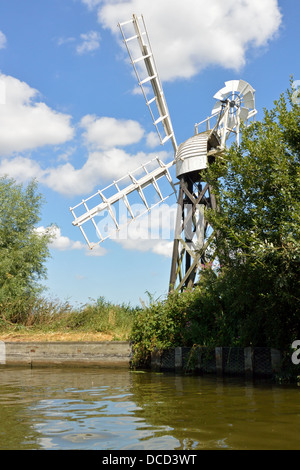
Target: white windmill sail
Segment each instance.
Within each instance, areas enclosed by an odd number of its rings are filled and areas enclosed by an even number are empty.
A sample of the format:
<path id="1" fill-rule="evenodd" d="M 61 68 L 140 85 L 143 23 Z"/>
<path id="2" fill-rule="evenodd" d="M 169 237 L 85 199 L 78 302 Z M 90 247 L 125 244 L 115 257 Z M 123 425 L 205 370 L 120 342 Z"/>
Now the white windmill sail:
<path id="1" fill-rule="evenodd" d="M 163 144 L 170 139 L 172 143 L 175 153 L 177 150 L 177 144 L 162 86 L 159 76 L 143 16 L 133 15 L 131 20 L 118 24 L 132 64 L 137 77 L 138 83 L 144 96 L 152 118 L 155 127 L 161 142 Z M 149 97 L 148 85 L 151 85 L 152 93 Z"/>
<path id="2" fill-rule="evenodd" d="M 163 202 L 176 192 L 176 189 L 169 171 L 170 167 L 174 165 L 175 161 L 164 164 L 158 157 L 143 165 L 132 172 L 126 175 L 105 188 L 97 192 L 70 209 L 74 218 L 73 225 L 79 227 L 88 245 L 91 249 L 108 238 L 112 237 L 114 233 L 120 231 L 123 226 L 143 215 L 159 204 Z M 139 197 L 140 205 L 129 201 L 129 196 L 135 192 Z M 107 213 L 108 222 L 104 225 L 102 219 L 96 218 L 104 214 L 102 213 Z M 167 187 L 172 189 L 166 192 L 165 184 L 159 184 L 159 180 L 167 181 Z M 150 186 L 153 190 L 152 194 L 147 195 L 145 191 Z M 120 214 L 120 202 L 123 206 L 122 218 Z M 85 229 L 87 221 L 90 223 L 89 230 Z M 132 183 L 124 186 L 128 180 Z M 157 197 L 153 199 L 153 191 Z M 141 204 L 143 208 L 141 211 Z"/>
<path id="3" fill-rule="evenodd" d="M 114 233 L 120 231 L 123 226 L 143 215 L 168 198 L 176 192 L 176 187 L 168 170 L 175 164 L 175 159 L 167 164 L 156 158 L 103 189 L 69 209 L 74 217 L 73 225 L 79 227 L 89 247 L 92 248 L 108 238 L 112 237 Z M 135 71 L 137 78 L 151 115 L 162 145 L 170 139 L 176 154 L 177 145 L 167 105 L 164 95 L 143 17 L 133 15 L 132 19 L 118 25 L 121 31 L 130 59 Z M 128 200 L 131 193 L 136 193 L 145 210 L 134 211 L 134 204 Z M 97 218 L 106 211 L 111 223 L 103 227 Z M 158 183 L 159 180 L 167 180 L 169 190 L 167 194 L 163 193 Z M 116 203 L 122 203 L 126 210 L 125 222 L 118 212 Z M 154 201 L 146 195 L 145 189 L 150 187 L 154 189 L 156 197 Z M 152 94 L 149 98 L 148 85 L 151 84 Z M 93 229 L 86 229 L 88 221 Z M 127 180 L 130 184 L 124 185 Z"/>

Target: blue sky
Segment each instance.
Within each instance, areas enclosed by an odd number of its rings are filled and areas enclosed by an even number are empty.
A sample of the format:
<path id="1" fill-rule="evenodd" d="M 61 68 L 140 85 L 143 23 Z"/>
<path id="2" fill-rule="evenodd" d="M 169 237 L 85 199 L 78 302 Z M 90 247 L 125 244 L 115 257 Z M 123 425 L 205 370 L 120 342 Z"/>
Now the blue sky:
<path id="1" fill-rule="evenodd" d="M 155 137 L 153 123 L 142 96 L 136 92 L 137 83 L 116 23 L 130 20 L 132 13 L 144 15 L 178 144 L 193 135 L 195 123 L 209 116 L 215 102 L 213 96 L 227 80 L 244 79 L 256 89 L 257 120 L 261 118 L 263 108 L 270 108 L 281 93 L 288 88 L 290 75 L 300 81 L 299 49 L 300 39 L 299 27 L 300 5 L 297 0 L 190 0 L 127 0 L 0 0 L 0 174 L 6 174 L 25 184 L 32 178 L 37 178 L 40 192 L 44 195 L 46 202 L 42 209 L 41 228 L 56 224 L 56 237 L 51 247 L 51 257 L 48 262 L 47 296 L 78 305 L 102 296 L 113 302 L 139 304 L 140 300 L 147 300 L 146 290 L 155 298 L 167 294 L 171 260 L 170 251 L 172 234 L 166 233 L 159 239 L 106 240 L 93 251 L 88 250 L 80 231 L 72 225 L 72 217 L 69 208 L 144 163 L 157 156 L 166 163 L 174 158 L 171 143 L 161 146 Z M 167 214 L 176 202 L 174 195 L 166 201 L 163 214 Z"/>

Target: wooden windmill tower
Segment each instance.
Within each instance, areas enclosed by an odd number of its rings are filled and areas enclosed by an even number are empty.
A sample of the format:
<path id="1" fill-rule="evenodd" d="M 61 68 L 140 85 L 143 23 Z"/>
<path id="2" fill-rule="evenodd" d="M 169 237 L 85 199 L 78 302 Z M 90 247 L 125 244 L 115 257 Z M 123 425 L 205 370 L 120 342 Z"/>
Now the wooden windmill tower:
<path id="1" fill-rule="evenodd" d="M 234 80 L 225 83 L 225 87 L 215 94 L 216 103 L 210 116 L 195 126 L 195 134 L 178 146 L 176 140 L 172 124 L 143 17 L 133 16 L 131 20 L 118 24 L 140 87 L 145 99 L 161 143 L 171 141 L 174 152 L 174 159 L 168 163 L 163 163 L 159 158 L 144 165 L 86 199 L 70 209 L 74 218 L 73 225 L 79 227 L 86 241 L 91 249 L 121 229 L 122 219 L 115 209 L 118 204 L 123 203 L 128 217 L 127 223 L 143 215 L 175 193 L 177 198 L 177 212 L 170 277 L 169 290 L 177 289 L 181 290 L 195 285 L 202 264 L 211 259 L 210 245 L 213 235 L 213 230 L 206 221 L 205 213 L 208 208 L 216 209 L 216 202 L 210 186 L 205 182 L 205 170 L 218 154 L 222 153 L 230 136 L 234 136 L 238 144 L 241 122 L 248 123 L 256 114 L 254 97 L 256 91 L 244 80 Z M 112 230 L 103 229 L 95 218 L 105 211 L 108 213 L 112 223 Z M 145 210 L 135 213 L 129 198 L 132 193 L 138 193 Z M 145 192 L 150 186 L 154 189 L 157 197 L 155 203 L 150 203 Z M 171 194 L 163 195 L 159 185 L 162 180 L 166 181 L 171 189 Z M 86 227 L 88 222 L 92 227 L 92 233 L 97 235 L 97 242 L 92 242 Z M 170 170 L 174 165 L 176 169 L 176 182 L 171 178 Z M 204 125 L 206 130 L 199 132 L 199 127 Z"/>

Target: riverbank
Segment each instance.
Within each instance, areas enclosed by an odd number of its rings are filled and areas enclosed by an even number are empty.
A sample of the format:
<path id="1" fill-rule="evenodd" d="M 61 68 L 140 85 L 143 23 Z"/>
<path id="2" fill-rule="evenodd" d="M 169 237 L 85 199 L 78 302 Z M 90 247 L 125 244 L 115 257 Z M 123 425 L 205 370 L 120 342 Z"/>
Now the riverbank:
<path id="1" fill-rule="evenodd" d="M 120 366 L 129 368 L 131 357 L 131 348 L 129 342 L 121 341 L 52 341 L 45 342 L 40 341 L 0 341 L 0 363 L 1 367 L 14 366 L 26 366 L 31 368 L 38 367 L 122 367 Z"/>
<path id="2" fill-rule="evenodd" d="M 43 333 L 23 331 L 20 335 L 12 332 L 0 334 L 0 367 L 14 366 L 37 367 L 99 367 L 103 368 L 112 367 L 120 367 L 135 368 L 133 361 L 133 351 L 131 342 L 122 340 L 116 341 L 112 335 L 102 333 L 72 332 L 53 332 Z M 202 375 L 233 376 L 248 378 L 265 378 L 280 383 L 299 382 L 299 374 L 284 365 L 283 356 L 279 350 L 265 347 L 249 347 L 245 348 L 233 347 L 203 347 L 195 345 L 191 348 L 187 347 L 177 347 L 159 351 L 155 348 L 152 352 L 150 362 L 143 368 L 159 372 L 193 373 Z"/>
<path id="3" fill-rule="evenodd" d="M 51 301 L 41 298 L 32 298 L 23 303 L 18 301 L 0 305 L 0 341 L 21 342 L 33 341 L 38 342 L 71 342 L 94 341 L 98 342 L 109 341 L 127 341 L 130 335 L 136 309 L 126 305 L 115 305 L 102 298 L 77 308 L 73 307 L 68 303 L 62 303 L 58 301 Z"/>
<path id="4" fill-rule="evenodd" d="M 109 335 L 99 334 L 53 333 L 41 334 L 0 335 L 0 365 L 5 366 L 27 366 L 31 367 L 44 366 L 66 366 L 70 367 L 78 366 L 91 367 L 95 366 L 106 367 L 123 366 L 130 367 L 133 353 L 130 341 L 114 341 Z M 177 347 L 162 351 L 154 350 L 151 355 L 151 360 L 147 368 L 161 372 L 163 371 L 205 373 L 217 375 L 234 375 L 248 377 L 264 377 L 273 378 L 281 372 L 282 358 L 280 351 L 270 348 L 241 348 L 235 347 L 231 348 L 221 347 L 211 348 L 195 346 L 191 348 L 185 347 Z"/>
<path id="5" fill-rule="evenodd" d="M 90 332 L 74 332 L 52 331 L 48 332 L 38 331 L 33 332 L 29 329 L 21 332 L 13 331 L 0 332 L 0 341 L 7 342 L 82 342 L 86 341 L 93 342 L 97 342 L 112 341 L 115 339 L 115 335 L 112 333 Z"/>

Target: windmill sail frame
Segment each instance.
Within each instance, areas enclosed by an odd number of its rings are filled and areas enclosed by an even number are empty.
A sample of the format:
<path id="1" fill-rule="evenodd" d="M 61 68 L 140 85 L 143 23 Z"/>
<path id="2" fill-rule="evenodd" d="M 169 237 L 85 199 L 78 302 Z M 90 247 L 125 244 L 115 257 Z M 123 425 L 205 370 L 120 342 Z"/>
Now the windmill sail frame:
<path id="1" fill-rule="evenodd" d="M 123 37 L 124 44 L 125 44 L 140 87 L 144 96 L 146 103 L 148 107 L 155 127 L 161 143 L 162 144 L 166 143 L 170 138 L 175 152 L 177 151 L 177 144 L 170 116 L 164 94 L 162 85 L 160 80 L 151 45 L 143 16 L 133 15 L 131 20 L 118 24 Z M 134 58 L 133 49 L 130 45 L 134 40 L 138 43 L 141 55 Z M 123 27 L 128 25 L 133 25 L 135 34 L 127 38 Z M 147 73 L 146 78 L 142 78 L 139 69 L 140 63 L 144 63 Z M 151 84 L 153 94 L 150 99 L 145 85 Z M 164 135 L 163 137 L 159 127 L 160 122 L 163 125 Z M 157 117 L 153 108 L 156 104 Z"/>
<path id="2" fill-rule="evenodd" d="M 98 244 L 111 237 L 114 232 L 120 231 L 123 226 L 140 217 L 151 210 L 156 206 L 167 200 L 171 196 L 177 193 L 176 187 L 170 174 L 170 168 L 174 165 L 175 161 L 165 164 L 157 157 L 124 176 L 103 189 L 98 191 L 88 198 L 83 200 L 78 204 L 70 209 L 74 219 L 72 224 L 76 227 L 79 227 L 90 249 L 94 248 Z M 113 229 L 103 235 L 95 218 L 107 211 L 111 220 Z M 140 197 L 140 202 L 144 205 L 144 210 L 135 215 L 132 204 L 129 201 L 128 196 L 135 191 Z M 117 220 L 114 208 L 118 202 L 123 202 L 127 210 L 126 222 L 122 224 Z M 84 225 L 88 222 L 92 223 L 97 237 L 97 241 L 92 241 L 84 229 Z M 144 190 L 149 186 L 153 187 L 158 200 L 152 203 L 146 196 Z M 171 191 L 164 196 L 158 184 L 159 179 L 164 179 L 171 187 Z M 131 184 L 123 188 L 119 188 L 126 178 L 130 180 Z M 105 193 L 109 190 L 113 192 L 112 196 L 107 197 Z M 77 215 L 80 209 L 85 211 L 81 215 Z M 143 173 L 141 177 L 139 173 Z M 88 206 L 92 203 L 92 207 Z M 150 172 L 147 167 L 151 170 Z"/>

